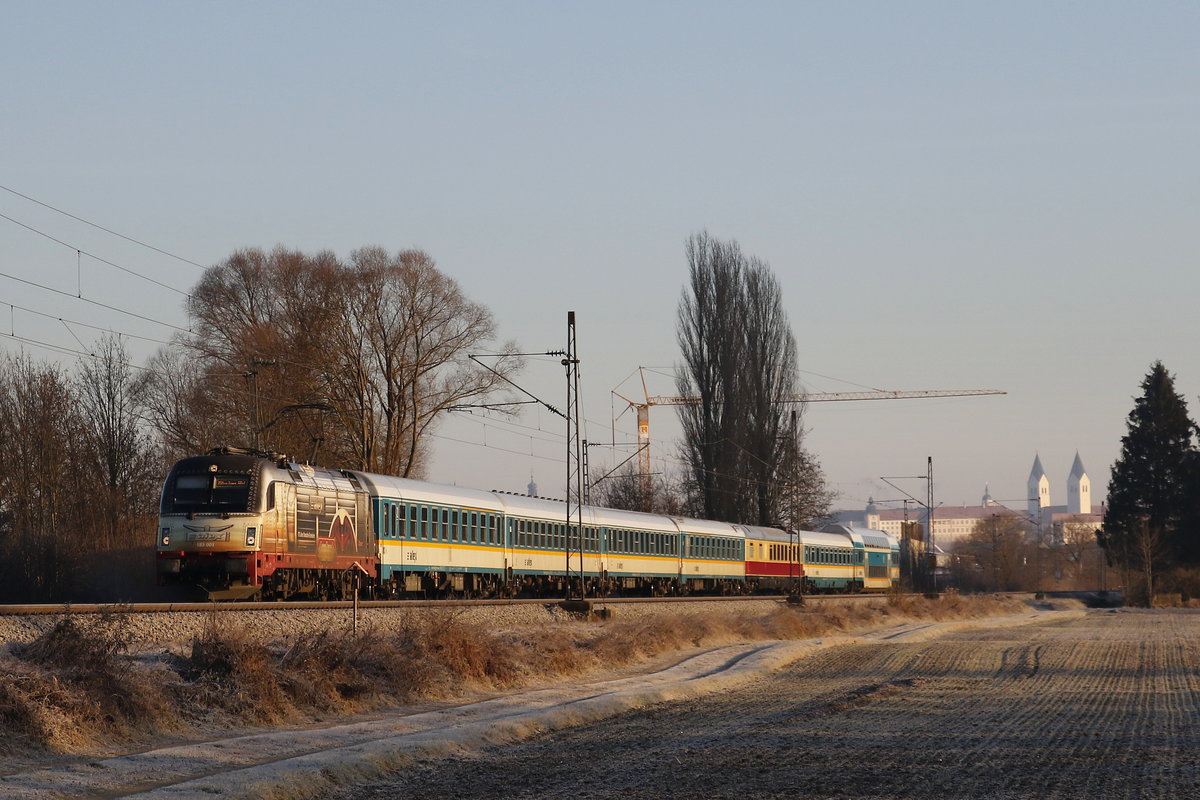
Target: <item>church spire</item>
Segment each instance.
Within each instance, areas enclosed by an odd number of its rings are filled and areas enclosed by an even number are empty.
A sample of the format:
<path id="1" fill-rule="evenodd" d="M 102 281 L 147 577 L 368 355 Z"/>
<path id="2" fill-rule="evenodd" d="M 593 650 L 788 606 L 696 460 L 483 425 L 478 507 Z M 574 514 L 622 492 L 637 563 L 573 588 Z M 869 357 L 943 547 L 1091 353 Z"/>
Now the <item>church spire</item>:
<path id="1" fill-rule="evenodd" d="M 1042 466 L 1040 459 L 1040 454 L 1035 454 L 1035 460 L 1027 484 L 1028 511 L 1032 515 L 1040 514 L 1040 509 L 1050 506 L 1050 489 L 1049 480 Z"/>
<path id="2" fill-rule="evenodd" d="M 1067 513 L 1074 514 L 1092 514 L 1092 503 L 1090 493 L 1090 481 L 1077 450 L 1071 471 L 1067 481 L 1068 498 L 1067 507 Z"/>

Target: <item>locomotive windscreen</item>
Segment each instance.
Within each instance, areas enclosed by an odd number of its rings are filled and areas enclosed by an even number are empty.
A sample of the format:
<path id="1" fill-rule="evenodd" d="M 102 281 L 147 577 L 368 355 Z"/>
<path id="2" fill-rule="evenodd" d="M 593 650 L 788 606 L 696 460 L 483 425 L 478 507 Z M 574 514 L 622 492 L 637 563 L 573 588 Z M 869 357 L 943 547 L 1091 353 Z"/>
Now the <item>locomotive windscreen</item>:
<path id="1" fill-rule="evenodd" d="M 250 510 L 250 477 L 245 475 L 203 474 L 205 475 L 176 475 L 170 497 L 170 511 L 175 513 L 198 512 L 244 512 Z"/>

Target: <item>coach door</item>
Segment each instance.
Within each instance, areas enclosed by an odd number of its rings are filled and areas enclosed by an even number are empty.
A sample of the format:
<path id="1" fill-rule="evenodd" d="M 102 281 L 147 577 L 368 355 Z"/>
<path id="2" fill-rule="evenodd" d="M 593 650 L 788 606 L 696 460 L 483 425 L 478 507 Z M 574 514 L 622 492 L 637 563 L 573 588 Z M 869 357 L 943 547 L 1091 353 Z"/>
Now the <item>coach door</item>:
<path id="1" fill-rule="evenodd" d="M 678 520 L 672 517 L 672 523 L 675 527 L 676 531 L 673 535 L 676 541 L 675 578 L 679 585 L 683 585 L 684 565 L 685 559 L 690 555 L 691 539 L 688 535 L 684 534 L 679 525 Z"/>
<path id="2" fill-rule="evenodd" d="M 504 574 L 504 583 L 511 583 L 514 573 L 515 558 L 513 549 L 515 538 L 515 522 L 512 517 L 506 515 L 502 516 L 497 516 L 502 546 Z"/>

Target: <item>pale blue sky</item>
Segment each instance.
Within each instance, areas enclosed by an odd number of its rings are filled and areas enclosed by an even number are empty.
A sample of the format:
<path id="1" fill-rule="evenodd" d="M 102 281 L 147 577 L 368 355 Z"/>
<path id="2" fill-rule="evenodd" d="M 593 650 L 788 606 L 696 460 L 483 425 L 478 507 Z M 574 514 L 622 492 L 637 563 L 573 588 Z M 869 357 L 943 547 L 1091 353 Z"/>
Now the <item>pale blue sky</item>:
<path id="1" fill-rule="evenodd" d="M 590 439 L 611 441 L 609 392 L 638 366 L 675 364 L 674 315 L 685 276 L 683 240 L 697 230 L 732 239 L 773 266 L 784 288 L 809 390 L 1002 388 L 1006 397 L 811 405 L 809 441 L 847 507 L 896 495 L 878 477 L 921 474 L 933 455 L 941 503 L 977 502 L 986 482 L 999 499 L 1020 504 L 1034 454 L 1040 451 L 1057 503 L 1077 449 L 1101 494 L 1140 381 L 1154 359 L 1163 359 L 1193 408 L 1200 392 L 1194 258 L 1200 195 L 1200 6 L 1190 3 L 271 3 L 6 3 L 0 41 L 0 184 L 204 265 L 246 245 L 347 252 L 360 245 L 425 248 L 477 300 L 491 307 L 502 335 L 533 351 L 562 347 L 567 310 L 577 311 Z M 65 247 L 0 218 L 1 272 L 182 325 L 181 297 L 83 256 L 79 280 L 74 247 L 187 290 L 200 270 L 114 238 L 2 191 L 0 213 L 68 243 Z M 561 424 L 532 413 L 516 427 L 476 417 L 446 420 L 430 477 L 482 488 L 522 489 L 532 471 L 545 495 L 562 491 Z M 170 330 L 0 277 L 3 332 L 78 349 L 94 332 L 3 308 L 7 303 L 130 333 L 165 338 Z M 523 382 L 561 404 L 561 367 L 533 361 Z M 671 454 L 678 431 L 671 408 L 651 415 L 657 456 Z M 626 414 L 616 436 L 628 442 L 634 425 Z M 668 377 L 650 391 L 672 393 Z"/>

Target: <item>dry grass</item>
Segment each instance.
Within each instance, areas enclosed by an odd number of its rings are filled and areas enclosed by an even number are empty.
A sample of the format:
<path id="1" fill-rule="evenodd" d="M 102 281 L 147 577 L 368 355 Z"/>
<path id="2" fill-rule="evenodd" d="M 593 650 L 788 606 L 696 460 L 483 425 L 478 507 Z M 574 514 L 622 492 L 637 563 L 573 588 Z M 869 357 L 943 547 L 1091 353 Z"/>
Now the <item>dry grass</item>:
<path id="1" fill-rule="evenodd" d="M 174 703 L 169 688 L 150 671 L 139 669 L 134 660 L 125 655 L 130 643 L 128 616 L 118 612 L 105 612 L 86 621 L 68 615 L 31 644 L 13 648 L 11 655 L 0 656 L 0 731 L 5 750 L 10 753 L 38 747 L 58 752 L 72 752 L 97 741 L 119 739 L 130 740 L 167 729 L 172 725 Z"/>
<path id="2" fill-rule="evenodd" d="M 885 621 L 964 618 L 1015 612 L 1024 606 L 1008 598 L 962 597 L 947 593 L 938 600 L 899 598 L 817 608 L 780 607 L 767 615 L 697 614 L 590 623 L 568 622 L 504 632 L 470 622 L 459 612 L 448 612 L 383 633 L 369 629 L 355 633 L 330 631 L 304 634 L 285 642 L 271 642 L 212 613 L 187 655 L 150 663 L 129 655 L 128 619 L 118 612 L 88 619 L 66 616 L 40 639 L 0 657 L 0 741 L 9 754 L 30 749 L 54 752 L 87 752 L 173 729 L 194 730 L 286 723 L 328 714 L 349 714 L 418 700 L 458 696 L 475 691 L 491 691 L 600 670 L 624 667 L 676 650 L 745 640 L 802 639 L 875 626 Z"/>

